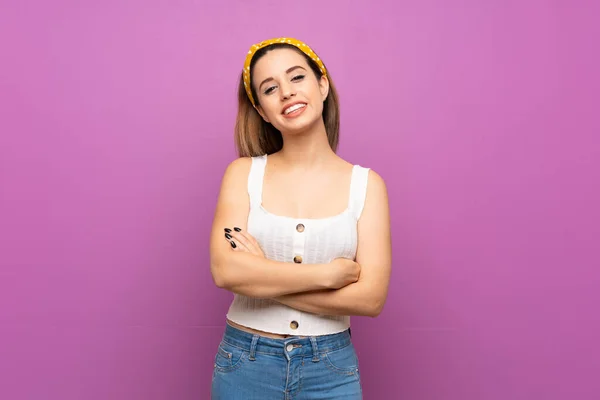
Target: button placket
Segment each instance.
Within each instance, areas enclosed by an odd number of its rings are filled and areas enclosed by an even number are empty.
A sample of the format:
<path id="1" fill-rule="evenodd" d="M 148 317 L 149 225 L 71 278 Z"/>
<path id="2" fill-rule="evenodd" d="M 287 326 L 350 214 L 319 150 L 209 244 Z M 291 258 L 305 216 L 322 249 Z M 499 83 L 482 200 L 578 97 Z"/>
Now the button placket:
<path id="1" fill-rule="evenodd" d="M 307 228 L 305 224 L 301 221 L 297 221 L 295 226 L 289 228 L 294 229 L 293 238 L 293 252 L 294 256 L 293 259 L 294 263 L 300 264 L 305 260 L 303 260 L 305 245 L 305 241 Z M 302 314 L 298 312 L 296 315 L 296 318 L 290 320 L 289 326 L 292 331 L 296 331 L 299 327 L 298 317 Z"/>
<path id="2" fill-rule="evenodd" d="M 299 220 L 294 227 L 293 242 L 293 246 L 294 256 L 293 261 L 298 264 L 301 264 L 303 261 L 305 242 L 306 232 L 306 226 Z"/>

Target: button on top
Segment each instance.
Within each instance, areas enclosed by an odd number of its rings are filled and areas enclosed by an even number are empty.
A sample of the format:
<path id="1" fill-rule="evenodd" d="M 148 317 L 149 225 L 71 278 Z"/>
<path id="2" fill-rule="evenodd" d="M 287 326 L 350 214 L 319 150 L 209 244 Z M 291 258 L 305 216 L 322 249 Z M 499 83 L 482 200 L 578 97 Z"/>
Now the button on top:
<path id="1" fill-rule="evenodd" d="M 302 257 L 299 255 L 298 255 L 294 257 L 293 261 L 296 263 L 302 263 Z"/>
<path id="2" fill-rule="evenodd" d="M 298 224 L 296 227 L 296 230 L 301 233 L 304 232 L 305 228 L 306 227 L 302 224 Z"/>
<path id="3" fill-rule="evenodd" d="M 299 325 L 297 321 L 291 321 L 290 324 L 290 328 L 295 330 L 296 329 L 297 329 Z"/>
<path id="4" fill-rule="evenodd" d="M 293 350 L 294 346 L 292 344 L 288 344 L 286 348 L 287 351 L 290 352 Z"/>

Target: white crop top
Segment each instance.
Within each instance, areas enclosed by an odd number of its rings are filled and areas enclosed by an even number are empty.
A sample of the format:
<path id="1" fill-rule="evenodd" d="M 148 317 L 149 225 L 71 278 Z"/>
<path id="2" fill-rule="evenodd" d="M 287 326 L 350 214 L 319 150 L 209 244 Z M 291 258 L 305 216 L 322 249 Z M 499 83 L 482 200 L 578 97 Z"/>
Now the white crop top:
<path id="1" fill-rule="evenodd" d="M 357 165 L 353 166 L 348 207 L 341 213 L 330 217 L 315 219 L 299 219 L 272 214 L 262 207 L 262 190 L 264 173 L 267 160 L 266 156 L 253 157 L 248 180 L 248 190 L 250 201 L 250 207 L 247 227 L 248 233 L 256 239 L 267 258 L 275 261 L 295 263 L 301 268 L 303 263 L 311 264 L 328 263 L 337 257 L 355 259 L 357 247 L 357 222 L 363 209 L 365 201 L 369 169 Z M 227 314 L 228 319 L 241 325 L 266 332 L 289 335 L 312 336 L 331 334 L 343 331 L 350 327 L 350 317 L 318 315 L 297 310 L 269 299 L 260 299 L 234 294 L 234 299 Z"/>

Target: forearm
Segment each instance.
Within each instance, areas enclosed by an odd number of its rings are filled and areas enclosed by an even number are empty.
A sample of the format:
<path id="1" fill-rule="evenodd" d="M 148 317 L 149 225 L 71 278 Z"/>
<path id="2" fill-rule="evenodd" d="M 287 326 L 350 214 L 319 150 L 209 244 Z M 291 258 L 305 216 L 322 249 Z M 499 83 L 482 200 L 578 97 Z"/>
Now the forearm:
<path id="1" fill-rule="evenodd" d="M 280 296 L 318 290 L 328 289 L 326 271 L 323 264 L 306 264 L 299 268 L 296 264 L 274 261 L 245 252 L 229 252 L 218 260 L 213 260 L 211 267 L 214 279 L 217 286 L 236 293 L 251 297 L 262 298 L 272 298 Z"/>
<path id="2" fill-rule="evenodd" d="M 360 281 L 336 290 L 323 290 L 277 296 L 274 300 L 295 309 L 316 314 L 327 315 L 344 315 L 367 316 L 375 317 L 380 313 L 383 307 L 383 299 L 372 293 L 368 284 Z"/>

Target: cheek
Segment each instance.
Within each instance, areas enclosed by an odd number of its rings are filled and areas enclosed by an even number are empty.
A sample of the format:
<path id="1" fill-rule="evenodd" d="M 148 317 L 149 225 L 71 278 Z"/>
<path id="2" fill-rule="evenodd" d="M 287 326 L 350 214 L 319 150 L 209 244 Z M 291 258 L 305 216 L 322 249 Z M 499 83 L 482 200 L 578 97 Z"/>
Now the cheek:
<path id="1" fill-rule="evenodd" d="M 311 101 L 313 105 L 317 111 L 322 111 L 323 107 L 323 96 L 321 92 L 319 87 L 315 87 L 311 94 Z"/>
<path id="2" fill-rule="evenodd" d="M 323 100 L 323 95 L 321 92 L 321 88 L 317 85 L 315 85 L 315 86 L 311 88 L 311 98 L 315 104 L 317 103 L 322 104 Z"/>
<path id="3" fill-rule="evenodd" d="M 271 104 L 266 104 L 263 108 L 264 111 L 268 118 L 272 120 L 280 114 L 279 109 L 279 105 Z"/>
<path id="4" fill-rule="evenodd" d="M 321 102 L 319 97 L 318 103 L 317 101 L 315 105 L 314 104 L 315 110 L 315 111 L 318 115 L 322 115 L 324 107 L 324 105 L 322 101 Z"/>
<path id="5" fill-rule="evenodd" d="M 265 97 L 261 98 L 260 105 L 264 114 L 271 119 L 274 115 L 278 114 L 278 106 L 275 101 L 274 102 L 271 96 L 269 97 Z"/>

